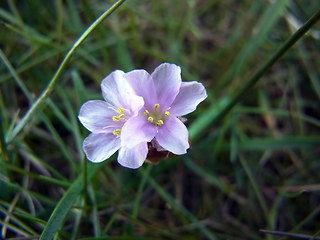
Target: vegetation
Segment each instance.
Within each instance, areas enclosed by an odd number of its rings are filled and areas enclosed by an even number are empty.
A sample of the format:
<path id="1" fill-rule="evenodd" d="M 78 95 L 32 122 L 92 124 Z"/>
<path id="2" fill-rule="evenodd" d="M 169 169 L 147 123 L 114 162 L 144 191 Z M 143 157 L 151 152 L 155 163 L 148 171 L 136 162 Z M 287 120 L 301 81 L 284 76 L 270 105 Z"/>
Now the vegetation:
<path id="1" fill-rule="evenodd" d="M 1 239 L 164 239 L 290 239 L 294 238 L 320 239 L 320 110 L 320 40 L 320 2 L 303 0 L 254 1 L 178 0 L 149 1 L 144 0 L 110 1 L 88 0 L 22 1 L 7 0 L 0 3 L 0 208 Z M 123 168 L 116 161 L 116 155 L 98 165 L 87 161 L 82 150 L 82 141 L 89 133 L 79 122 L 77 117 L 80 106 L 89 99 L 101 99 L 100 81 L 116 68 L 122 70 L 145 69 L 150 72 L 163 61 L 181 65 L 183 81 L 198 81 L 205 85 L 209 97 L 193 113 L 186 116 L 192 147 L 186 155 L 171 156 L 154 165 L 146 163 L 137 170 Z M 260 228 L 274 233 L 260 232 Z"/>

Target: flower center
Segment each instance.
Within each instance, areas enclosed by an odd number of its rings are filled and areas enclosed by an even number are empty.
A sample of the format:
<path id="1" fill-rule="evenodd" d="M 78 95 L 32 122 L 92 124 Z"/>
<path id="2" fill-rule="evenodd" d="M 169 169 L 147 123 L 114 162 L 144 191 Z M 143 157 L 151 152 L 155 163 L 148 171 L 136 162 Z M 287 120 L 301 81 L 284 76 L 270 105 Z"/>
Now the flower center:
<path id="1" fill-rule="evenodd" d="M 165 118 L 171 115 L 169 111 L 164 111 L 164 112 L 160 109 L 160 105 L 159 104 L 155 104 L 153 109 L 149 111 L 147 110 L 145 110 L 144 115 L 146 117 L 147 121 L 151 122 L 153 125 L 157 126 L 161 126 L 164 124 L 165 120 Z"/>

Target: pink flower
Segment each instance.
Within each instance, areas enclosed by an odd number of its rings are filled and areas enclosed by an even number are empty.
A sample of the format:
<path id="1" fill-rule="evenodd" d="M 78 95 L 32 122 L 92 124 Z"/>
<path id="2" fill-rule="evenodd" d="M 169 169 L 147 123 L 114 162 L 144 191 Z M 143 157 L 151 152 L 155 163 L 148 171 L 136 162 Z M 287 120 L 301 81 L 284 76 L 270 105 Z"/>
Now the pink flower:
<path id="1" fill-rule="evenodd" d="M 102 94 L 105 101 L 93 100 L 84 103 L 80 109 L 78 117 L 80 121 L 88 130 L 92 132 L 83 142 L 83 149 L 86 155 L 87 159 L 93 162 L 100 162 L 110 157 L 119 149 L 118 162 L 125 167 L 136 168 L 140 166 L 144 161 L 148 150 L 144 148 L 144 144 L 138 144 L 133 148 L 129 149 L 124 146 L 121 147 L 121 143 L 120 138 L 123 126 L 129 118 L 136 116 L 144 103 L 142 97 L 137 96 L 133 93 L 132 89 L 124 78 L 125 73 L 121 71 L 116 70 L 102 80 L 101 84 Z"/>
<path id="2" fill-rule="evenodd" d="M 123 78 L 127 79 L 136 94 L 144 98 L 144 105 L 140 110 L 139 114 L 130 118 L 122 128 L 121 141 L 121 145 L 131 149 L 138 145 L 142 148 L 147 149 L 148 147 L 147 143 L 152 141 L 159 145 L 164 149 L 178 155 L 185 154 L 189 147 L 188 138 L 188 130 L 179 117 L 187 114 L 195 110 L 198 104 L 204 100 L 207 96 L 205 88 L 201 83 L 195 82 L 181 82 L 181 68 L 175 64 L 163 63 L 155 69 L 151 75 L 144 70 L 134 70 L 125 74 Z"/>
<path id="3" fill-rule="evenodd" d="M 178 155 L 185 154 L 189 147 L 188 138 L 188 130 L 179 117 L 185 115 L 195 110 L 198 104 L 204 100 L 207 96 L 205 88 L 201 83 L 195 82 L 181 82 L 181 68 L 173 64 L 164 63 L 157 67 L 151 75 L 144 70 L 134 70 L 127 73 L 117 70 L 113 72 L 103 80 L 101 84 L 102 94 L 105 101 L 93 100 L 84 103 L 79 112 L 79 120 L 88 130 L 92 132 L 83 142 L 83 149 L 88 159 L 93 162 L 100 162 L 108 158 L 119 149 L 118 162 L 123 166 L 134 169 L 141 166 L 147 158 L 148 151 L 148 144 L 158 151 L 168 151 Z"/>

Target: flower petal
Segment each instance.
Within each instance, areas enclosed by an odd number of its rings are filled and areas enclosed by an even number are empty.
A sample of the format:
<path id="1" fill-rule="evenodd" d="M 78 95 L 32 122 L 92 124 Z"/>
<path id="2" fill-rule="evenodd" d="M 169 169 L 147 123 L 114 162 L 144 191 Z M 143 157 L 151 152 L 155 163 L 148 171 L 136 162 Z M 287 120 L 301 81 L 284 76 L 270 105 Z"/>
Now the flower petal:
<path id="1" fill-rule="evenodd" d="M 124 125 L 121 131 L 121 146 L 124 146 L 130 148 L 142 142 L 149 142 L 153 139 L 156 134 L 156 127 L 146 120 L 144 116 L 142 116 L 138 115 L 138 116 L 130 118 Z"/>
<path id="2" fill-rule="evenodd" d="M 178 118 L 174 117 L 168 117 L 166 120 L 165 124 L 164 124 L 160 127 L 158 132 L 155 138 L 162 147 L 167 150 L 173 153 L 178 155 L 185 154 L 187 149 L 189 148 L 188 137 L 188 131 L 186 127 Z"/>
<path id="3" fill-rule="evenodd" d="M 101 85 L 102 94 L 105 101 L 112 105 L 116 108 L 121 107 L 130 110 L 131 114 L 136 114 L 144 104 L 142 97 L 136 95 L 128 82 L 124 77 L 125 73 L 120 70 L 116 70 L 109 74 L 106 78 L 102 80 Z"/>
<path id="4" fill-rule="evenodd" d="M 165 108 L 170 107 L 171 103 L 173 102 L 179 91 L 181 83 L 181 71 L 180 67 L 174 64 L 164 63 L 157 67 L 151 75 L 152 78 L 154 83 L 155 88 L 157 92 L 158 103 Z"/>
<path id="5" fill-rule="evenodd" d="M 120 147 L 120 138 L 116 136 L 111 133 L 102 133 L 94 134 L 96 133 L 92 133 L 84 140 L 83 145 L 83 149 L 86 155 L 87 159 L 91 161 L 97 163 L 107 159 L 113 155 Z"/>
<path id="6" fill-rule="evenodd" d="M 80 121 L 83 125 L 85 127 L 90 131 L 96 133 L 103 133 L 110 132 L 110 128 L 106 128 L 107 126 L 110 127 L 116 123 L 112 120 L 112 116 L 116 115 L 117 114 L 110 105 L 104 101 L 96 100 L 90 100 L 83 104 L 80 109 L 78 117 Z"/>
<path id="7" fill-rule="evenodd" d="M 135 169 L 141 167 L 144 162 L 146 158 L 148 151 L 147 143 L 143 142 L 133 147 L 134 148 L 121 147 L 118 154 L 118 163 L 125 167 Z"/>
<path id="8" fill-rule="evenodd" d="M 171 106 L 170 113 L 176 116 L 182 116 L 194 111 L 199 103 L 203 101 L 208 96 L 204 87 L 201 83 L 194 81 L 192 82 L 182 82 L 181 85 L 179 93 L 176 97 Z"/>
<path id="9" fill-rule="evenodd" d="M 154 106 L 154 104 L 158 103 L 156 91 L 154 85 L 154 84 L 150 75 L 147 71 L 143 70 L 134 70 L 125 74 L 124 76 L 128 81 L 128 82 L 138 96 L 142 96 L 145 102 L 145 108 L 149 108 Z"/>

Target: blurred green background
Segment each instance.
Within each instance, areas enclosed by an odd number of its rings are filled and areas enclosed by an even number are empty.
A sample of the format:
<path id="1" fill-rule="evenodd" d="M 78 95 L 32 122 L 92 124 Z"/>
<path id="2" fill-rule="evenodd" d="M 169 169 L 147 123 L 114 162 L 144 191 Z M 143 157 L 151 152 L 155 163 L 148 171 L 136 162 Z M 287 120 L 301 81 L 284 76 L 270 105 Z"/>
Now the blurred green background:
<path id="1" fill-rule="evenodd" d="M 1 140 L 0 178 L 0 215 L 1 239 L 19 237 L 37 239 L 43 231 L 55 233 L 55 239 L 289 239 L 258 232 L 263 229 L 316 236 L 320 236 L 320 110 L 320 23 L 316 24 L 283 58 L 274 65 L 229 113 L 218 121 L 211 122 L 221 111 L 234 94 L 310 16 L 320 8 L 320 2 L 316 0 L 160 0 L 128 0 L 94 30 L 75 52 L 50 96 L 18 135 L 11 142 L 6 142 L 15 124 L 19 122 L 40 94 L 45 90 L 67 52 L 81 35 L 96 18 L 112 5 L 114 1 L 88 0 L 64 0 L 36 1 L 0 0 L 0 120 Z M 167 158 L 157 165 L 144 164 L 138 171 L 121 167 L 116 161 L 116 157 L 95 166 L 85 160 L 81 145 L 83 140 L 89 133 L 78 121 L 77 116 L 80 106 L 89 99 L 101 99 L 100 81 L 114 70 L 146 69 L 150 74 L 162 61 L 181 65 L 183 81 L 198 81 L 204 84 L 209 96 L 194 113 L 187 115 L 192 148 L 186 155 Z M 86 163 L 89 168 L 88 172 L 84 171 Z M 88 175 L 86 183 L 82 175 Z M 58 204 L 62 198 L 65 205 Z M 50 216 L 54 219 L 48 224 Z"/>

